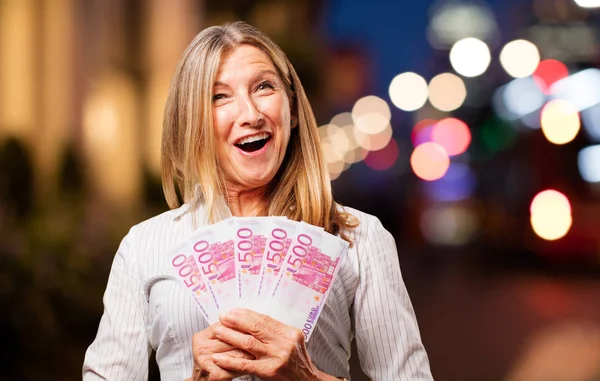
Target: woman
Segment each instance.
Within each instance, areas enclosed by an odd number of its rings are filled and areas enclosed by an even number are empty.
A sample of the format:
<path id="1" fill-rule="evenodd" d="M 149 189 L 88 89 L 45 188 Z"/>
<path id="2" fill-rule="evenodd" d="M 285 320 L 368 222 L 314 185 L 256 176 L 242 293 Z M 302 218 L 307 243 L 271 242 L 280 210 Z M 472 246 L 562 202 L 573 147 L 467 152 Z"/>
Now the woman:
<path id="1" fill-rule="evenodd" d="M 192 42 L 184 54 L 175 73 L 166 106 L 163 136 L 163 189 L 171 210 L 133 227 L 121 243 L 113 264 L 104 299 L 105 309 L 96 338 L 87 351 L 83 369 L 84 379 L 136 380 L 147 378 L 149 352 L 155 349 L 162 380 L 218 380 L 248 375 L 267 380 L 335 380 L 349 376 L 349 359 L 352 339 L 356 338 L 362 370 L 373 380 L 431 380 L 427 356 L 421 342 L 413 310 L 401 277 L 395 244 L 392 237 L 375 217 L 335 204 L 322 158 L 316 123 L 299 78 L 283 52 L 266 35 L 244 22 L 205 29 Z M 220 317 L 220 322 L 210 325 L 204 320 L 192 296 L 169 275 L 164 254 L 199 226 L 216 222 L 230 216 L 280 215 L 319 226 L 351 243 L 348 255 L 341 258 L 338 274 L 311 338 L 306 345 L 300 331 L 251 310 L 235 309 Z M 177 191 L 181 194 L 185 204 L 179 207 Z"/>

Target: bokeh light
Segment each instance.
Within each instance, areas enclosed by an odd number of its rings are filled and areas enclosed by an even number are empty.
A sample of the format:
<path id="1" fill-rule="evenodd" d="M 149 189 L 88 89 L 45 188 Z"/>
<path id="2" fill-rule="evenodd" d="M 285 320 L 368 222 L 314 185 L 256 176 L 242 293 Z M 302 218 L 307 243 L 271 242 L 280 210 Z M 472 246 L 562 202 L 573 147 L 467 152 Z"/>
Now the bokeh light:
<path id="1" fill-rule="evenodd" d="M 504 150 L 512 146 L 518 137 L 518 131 L 509 123 L 507 123 L 496 117 L 492 117 L 482 124 L 479 130 L 482 147 L 489 152 L 496 152 Z"/>
<path id="2" fill-rule="evenodd" d="M 389 93 L 392 103 L 398 108 L 404 111 L 414 111 L 422 107 L 428 99 L 428 88 L 426 80 L 421 76 L 412 72 L 406 72 L 396 76 L 391 82 L 389 88 Z"/>
<path id="3" fill-rule="evenodd" d="M 583 124 L 586 133 L 590 139 L 597 142 L 600 141 L 600 104 L 594 106 L 581 111 L 581 117 Z"/>
<path id="4" fill-rule="evenodd" d="M 366 134 L 357 128 L 353 128 L 354 138 L 358 145 L 363 149 L 369 151 L 376 151 L 384 148 L 389 142 L 392 137 L 393 131 L 389 123 L 386 128 L 381 132 L 377 134 Z"/>
<path id="5" fill-rule="evenodd" d="M 343 160 L 347 153 L 351 148 L 349 139 L 344 129 L 335 125 L 331 124 L 326 126 L 328 138 L 331 145 L 332 156 L 336 158 L 336 160 Z"/>
<path id="6" fill-rule="evenodd" d="M 394 165 L 399 155 L 399 150 L 397 142 L 393 139 L 390 139 L 389 143 L 385 147 L 380 150 L 374 151 L 369 152 L 364 161 L 366 165 L 373 169 L 380 171 L 388 169 Z"/>
<path id="7" fill-rule="evenodd" d="M 505 121 L 512 122 L 518 119 L 520 117 L 510 109 L 506 101 L 506 89 L 508 85 L 504 85 L 497 88 L 492 95 L 491 104 L 495 114 L 500 118 Z"/>
<path id="8" fill-rule="evenodd" d="M 356 128 L 353 123 L 352 114 L 348 112 L 344 112 L 336 115 L 331 119 L 329 124 L 318 128 L 322 142 L 325 139 L 330 142 L 332 141 L 329 135 L 337 136 L 343 147 L 332 147 L 331 149 L 333 157 L 341 157 L 341 160 L 347 165 L 353 164 L 363 160 L 367 153 L 365 149 L 360 146 L 356 140 L 355 133 Z"/>
<path id="9" fill-rule="evenodd" d="M 467 90 L 464 81 L 459 77 L 451 73 L 443 73 L 434 77 L 429 84 L 429 100 L 432 105 L 439 110 L 447 112 L 458 109 L 464 102 L 467 96 Z"/>
<path id="10" fill-rule="evenodd" d="M 450 61 L 452 66 L 456 72 L 466 77 L 475 77 L 484 73 L 488 68 L 491 61 L 491 56 L 490 51 L 485 42 L 475 38 L 469 37 L 456 42 L 453 46 L 450 52 Z"/>
<path id="11" fill-rule="evenodd" d="M 489 7 L 484 4 L 452 2 L 446 2 L 435 8 L 427 33 L 427 37 L 430 44 L 434 47 L 440 49 L 446 49 L 452 46 L 456 41 L 469 37 L 475 37 L 485 41 L 492 42 L 496 40 L 498 36 L 498 26 L 493 12 Z"/>
<path id="12" fill-rule="evenodd" d="M 434 125 L 438 122 L 435 119 L 425 118 L 416 123 L 411 132 L 411 140 L 414 147 L 426 142 L 432 141 L 431 135 Z"/>
<path id="13" fill-rule="evenodd" d="M 327 168 L 329 173 L 330 179 L 332 181 L 338 178 L 345 169 L 345 164 L 344 162 L 340 160 L 341 161 L 329 162 L 327 164 Z"/>
<path id="14" fill-rule="evenodd" d="M 578 157 L 578 166 L 580 173 L 582 177 L 586 182 L 593 183 L 600 183 L 600 145 L 595 145 L 584 148 L 579 152 Z"/>
<path id="15" fill-rule="evenodd" d="M 547 103 L 542 110 L 541 115 L 541 127 L 545 137 L 550 142 L 558 145 L 565 144 L 573 140 L 579 131 L 580 127 L 580 120 L 578 112 L 570 102 L 558 99 Z"/>
<path id="16" fill-rule="evenodd" d="M 570 229 L 572 224 L 571 207 L 568 198 L 563 194 L 555 190 L 550 189 L 538 193 L 534 198 L 530 206 L 530 222 L 535 233 L 540 237 L 546 240 L 555 240 L 564 237 Z"/>
<path id="17" fill-rule="evenodd" d="M 443 202 L 454 202 L 470 198 L 473 194 L 477 183 L 477 178 L 475 173 L 467 163 L 451 163 L 445 175 L 441 178 L 435 181 L 423 182 L 422 186 L 425 193 L 432 200 Z"/>
<path id="18" fill-rule="evenodd" d="M 458 246 L 466 244 L 472 241 L 476 236 L 479 230 L 479 218 L 475 208 L 468 205 L 463 205 L 451 203 L 441 203 L 432 205 L 423 211 L 420 220 L 420 225 L 421 231 L 425 239 L 431 243 L 438 245 L 453 246 Z"/>
<path id="19" fill-rule="evenodd" d="M 317 130 L 319 134 L 319 137 L 322 145 L 325 141 L 329 141 L 328 133 L 328 129 L 326 128 L 330 125 L 325 125 L 319 126 Z"/>
<path id="20" fill-rule="evenodd" d="M 539 87 L 544 93 L 548 94 L 550 86 L 556 82 L 564 78 L 568 77 L 569 73 L 566 65 L 559 61 L 554 59 L 547 59 L 541 61 L 533 74 L 533 77 L 536 83 Z"/>
<path id="21" fill-rule="evenodd" d="M 119 122 L 117 106 L 108 98 L 104 98 L 96 96 L 95 98 L 90 97 L 85 104 L 83 116 L 84 135 L 87 141 L 98 146 L 109 146 L 118 139 L 118 134 L 121 126 Z"/>
<path id="22" fill-rule="evenodd" d="M 431 133 L 432 141 L 442 146 L 446 151 L 449 156 L 453 156 L 458 155 L 466 151 L 471 141 L 471 133 L 466 123 L 456 118 L 445 118 L 435 124 Z"/>
<path id="23" fill-rule="evenodd" d="M 528 76 L 534 73 L 540 61 L 540 55 L 538 49 L 534 44 L 526 40 L 520 39 L 509 42 L 502 48 L 499 59 L 502 66 L 509 75 L 515 78 L 519 78 Z"/>
<path id="24" fill-rule="evenodd" d="M 494 107 L 499 116 L 506 120 L 510 121 L 522 118 L 538 110 L 543 106 L 547 99 L 546 95 L 538 87 L 532 77 L 526 77 L 513 80 L 506 85 L 499 88 L 494 95 Z"/>
<path id="25" fill-rule="evenodd" d="M 321 148 L 322 146 L 323 157 L 326 163 L 332 163 L 336 162 L 341 161 L 341 160 L 335 152 L 333 148 L 332 144 L 329 138 L 330 137 L 326 135 L 321 138 Z"/>
<path id="26" fill-rule="evenodd" d="M 348 125 L 353 125 L 352 113 L 348 112 L 343 112 L 338 114 L 337 114 L 330 120 L 329 124 L 332 124 L 340 127 L 344 127 Z"/>
<path id="27" fill-rule="evenodd" d="M 348 140 L 348 149 L 343 159 L 347 164 L 351 164 L 356 163 L 364 159 L 368 152 L 360 146 L 356 140 L 354 130 L 355 132 L 355 127 L 352 125 L 347 125 L 342 128 L 345 133 Z"/>
<path id="28" fill-rule="evenodd" d="M 380 150 L 387 146 L 392 136 L 393 132 L 390 124 L 388 123 L 383 130 L 375 134 L 366 134 L 356 127 L 353 123 L 352 114 L 348 112 L 344 112 L 336 115 L 331 119 L 330 123 L 319 127 L 318 130 L 321 141 L 324 158 L 327 165 L 332 180 L 336 178 L 353 164 L 357 163 L 365 159 L 370 150 Z M 358 108 L 360 116 L 360 104 Z"/>
<path id="29" fill-rule="evenodd" d="M 371 95 L 362 98 L 357 101 L 352 110 L 352 119 L 356 128 L 367 134 L 376 134 L 382 132 L 390 122 L 391 116 L 391 111 L 386 101 L 376 96 Z"/>
<path id="30" fill-rule="evenodd" d="M 450 164 L 450 160 L 447 152 L 442 146 L 434 142 L 426 142 L 416 147 L 411 156 L 410 161 L 413 172 L 420 178 L 427 181 L 431 181 L 439 179 L 444 176 L 448 169 Z"/>
<path id="31" fill-rule="evenodd" d="M 600 7 L 600 0 L 574 0 L 577 5 L 584 8 L 595 8 Z"/>
<path id="32" fill-rule="evenodd" d="M 336 179 L 346 168 L 346 164 L 342 158 L 340 158 L 334 146 L 330 140 L 330 136 L 323 136 L 321 143 L 323 155 L 326 163 L 330 178 L 332 180 Z M 325 128 L 329 129 L 330 125 Z"/>
<path id="33" fill-rule="evenodd" d="M 348 164 L 343 159 L 348 155 L 348 151 L 350 148 L 350 142 L 343 129 L 336 125 L 330 124 L 319 126 L 318 130 L 321 141 L 322 152 L 329 174 L 331 180 L 335 179 L 346 169 Z"/>
<path id="34" fill-rule="evenodd" d="M 593 68 L 589 68 L 571 75 L 558 81 L 551 86 L 549 90 L 553 98 L 563 99 L 572 103 L 578 111 L 600 104 L 600 69 Z"/>

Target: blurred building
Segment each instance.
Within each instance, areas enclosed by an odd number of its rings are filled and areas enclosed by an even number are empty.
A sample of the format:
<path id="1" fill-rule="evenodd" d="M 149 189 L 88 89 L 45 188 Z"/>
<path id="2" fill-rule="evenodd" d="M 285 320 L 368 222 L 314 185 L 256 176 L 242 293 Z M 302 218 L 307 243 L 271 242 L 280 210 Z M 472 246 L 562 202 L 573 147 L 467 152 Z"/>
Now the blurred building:
<path id="1" fill-rule="evenodd" d="M 165 1 L 151 1 L 1 0 L 0 6 L 0 139 L 15 137 L 21 140 L 33 158 L 35 194 L 38 203 L 52 202 L 57 196 L 60 173 L 65 163 L 65 154 L 70 148 L 85 167 L 85 181 L 90 198 L 122 206 L 135 207 L 141 195 L 142 173 L 145 167 L 155 175 L 159 173 L 160 136 L 162 113 L 171 75 L 182 52 L 203 22 L 203 2 L 187 0 Z"/>

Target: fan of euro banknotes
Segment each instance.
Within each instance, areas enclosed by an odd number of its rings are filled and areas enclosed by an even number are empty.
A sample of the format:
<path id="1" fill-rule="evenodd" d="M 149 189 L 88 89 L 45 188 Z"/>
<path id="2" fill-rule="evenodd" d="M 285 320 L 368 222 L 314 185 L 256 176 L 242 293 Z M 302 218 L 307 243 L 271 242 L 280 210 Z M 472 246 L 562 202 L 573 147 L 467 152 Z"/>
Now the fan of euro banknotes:
<path id="1" fill-rule="evenodd" d="M 347 242 L 317 227 L 304 222 L 296 222 L 283 217 L 234 217 L 196 230 L 170 252 L 169 262 L 175 276 L 180 281 L 181 285 L 192 293 L 208 323 L 218 322 L 218 313 L 237 307 L 249 308 L 272 317 L 284 323 L 302 330 L 305 340 L 309 340 L 335 277 L 340 258 L 348 248 Z"/>

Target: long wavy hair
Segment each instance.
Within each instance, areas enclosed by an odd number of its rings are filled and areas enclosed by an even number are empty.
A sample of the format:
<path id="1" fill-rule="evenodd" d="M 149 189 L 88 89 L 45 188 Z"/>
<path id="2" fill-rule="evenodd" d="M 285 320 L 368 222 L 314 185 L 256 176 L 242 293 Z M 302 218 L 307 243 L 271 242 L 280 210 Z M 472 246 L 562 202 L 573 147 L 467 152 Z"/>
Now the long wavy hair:
<path id="1" fill-rule="evenodd" d="M 259 211 L 259 215 L 279 215 L 322 227 L 329 233 L 338 234 L 350 243 L 347 232 L 358 225 L 357 219 L 338 208 L 332 196 L 329 176 L 323 159 L 320 140 L 314 115 L 298 75 L 283 51 L 266 34 L 245 22 L 236 22 L 218 26 L 209 27 L 198 34 L 187 48 L 178 64 L 171 84 L 165 109 L 162 142 L 162 176 L 163 192 L 170 208 L 180 207 L 180 197 L 192 210 L 201 204 L 206 208 L 208 222 L 213 223 L 222 220 L 228 214 L 224 197 L 224 180 L 217 160 L 212 108 L 213 87 L 223 55 L 242 45 L 250 45 L 259 49 L 269 57 L 284 85 L 289 100 L 292 115 L 297 117 L 298 126 L 292 130 L 284 161 L 266 191 L 266 206 Z"/>

